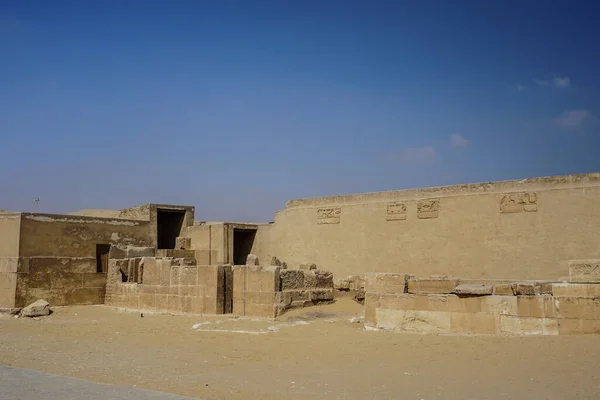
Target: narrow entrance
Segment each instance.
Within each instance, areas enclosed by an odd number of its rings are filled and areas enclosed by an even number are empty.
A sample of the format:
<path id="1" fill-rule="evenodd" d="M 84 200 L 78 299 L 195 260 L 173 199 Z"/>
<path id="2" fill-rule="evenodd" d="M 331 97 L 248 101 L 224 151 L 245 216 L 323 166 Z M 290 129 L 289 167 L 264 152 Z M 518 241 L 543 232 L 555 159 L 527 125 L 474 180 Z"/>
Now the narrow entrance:
<path id="1" fill-rule="evenodd" d="M 251 253 L 256 233 L 256 229 L 238 229 L 234 229 L 233 242 L 233 257 L 234 265 L 246 265 L 247 256 Z"/>
<path id="2" fill-rule="evenodd" d="M 157 209 L 157 249 L 175 249 L 176 239 L 180 235 L 185 217 L 185 211 Z"/>
<path id="3" fill-rule="evenodd" d="M 97 273 L 107 273 L 108 271 L 109 254 L 110 250 L 110 244 L 96 244 L 96 269 Z"/>

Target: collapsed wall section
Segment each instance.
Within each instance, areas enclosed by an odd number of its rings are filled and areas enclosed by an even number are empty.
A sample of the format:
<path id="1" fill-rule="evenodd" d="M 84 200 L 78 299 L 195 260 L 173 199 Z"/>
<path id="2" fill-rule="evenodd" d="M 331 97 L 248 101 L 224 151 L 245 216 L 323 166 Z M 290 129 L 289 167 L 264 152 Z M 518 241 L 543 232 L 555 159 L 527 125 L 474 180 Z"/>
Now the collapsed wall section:
<path id="1" fill-rule="evenodd" d="M 370 273 L 366 275 L 365 326 L 370 328 L 427 333 L 484 334 L 505 335 L 551 335 L 600 333 L 600 260 L 573 261 L 570 266 L 570 282 L 544 281 L 525 281 L 462 279 L 447 277 L 416 278 L 408 274 L 388 273 Z"/>

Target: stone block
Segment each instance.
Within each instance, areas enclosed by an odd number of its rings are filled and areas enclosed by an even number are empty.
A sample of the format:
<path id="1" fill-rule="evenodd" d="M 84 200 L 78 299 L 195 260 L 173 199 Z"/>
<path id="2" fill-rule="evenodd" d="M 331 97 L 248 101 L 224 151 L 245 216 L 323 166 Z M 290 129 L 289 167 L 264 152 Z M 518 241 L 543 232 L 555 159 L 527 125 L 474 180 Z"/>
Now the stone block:
<path id="1" fill-rule="evenodd" d="M 195 250 L 167 249 L 156 249 L 156 258 L 178 258 L 191 259 L 195 259 Z"/>
<path id="2" fill-rule="evenodd" d="M 196 286 L 198 284 L 197 277 L 198 273 L 197 272 L 198 268 L 196 267 L 182 267 L 180 271 L 180 285 Z"/>
<path id="3" fill-rule="evenodd" d="M 366 280 L 362 277 L 357 275 L 355 276 L 349 276 L 345 278 L 341 279 L 334 283 L 334 288 L 341 290 L 364 290 L 366 285 Z"/>
<path id="4" fill-rule="evenodd" d="M 454 288 L 453 293 L 459 295 L 468 295 L 472 296 L 477 295 L 475 296 L 486 295 L 492 295 L 493 291 L 493 287 L 488 285 L 482 284 L 460 284 Z"/>
<path id="5" fill-rule="evenodd" d="M 183 267 L 177 266 L 171 266 L 170 271 L 170 281 L 169 285 L 172 286 L 179 286 L 180 284 L 181 275 Z"/>
<path id="6" fill-rule="evenodd" d="M 168 298 L 168 304 L 167 308 L 169 311 L 176 312 L 182 312 L 181 301 L 181 297 L 177 295 L 169 295 Z"/>
<path id="7" fill-rule="evenodd" d="M 155 248 L 151 247 L 126 246 L 126 258 L 134 258 L 151 257 L 155 257 Z"/>
<path id="8" fill-rule="evenodd" d="M 305 275 L 305 281 L 307 276 L 312 274 L 315 278 L 314 282 L 314 288 L 331 289 L 333 288 L 333 275 L 331 272 L 323 270 L 312 270 L 308 271 L 304 271 Z"/>
<path id="9" fill-rule="evenodd" d="M 541 335 L 545 334 L 545 327 L 546 325 L 543 318 L 522 317 L 500 315 L 500 331 L 502 334 L 515 335 Z"/>
<path id="10" fill-rule="evenodd" d="M 79 288 L 83 287 L 83 275 L 79 273 L 72 273 L 59 270 L 55 270 L 50 274 L 51 286 L 52 289 L 68 289 Z"/>
<path id="11" fill-rule="evenodd" d="M 51 287 L 51 273 L 43 272 L 32 272 L 28 274 L 28 284 L 30 288 L 48 289 L 48 291 Z"/>
<path id="12" fill-rule="evenodd" d="M 169 309 L 169 304 L 168 300 L 169 296 L 168 294 L 156 294 L 155 297 L 155 305 L 156 309 L 162 310 L 166 310 L 165 311 Z"/>
<path id="13" fill-rule="evenodd" d="M 103 288 L 106 286 L 107 278 L 107 273 L 93 273 L 91 274 L 82 274 L 83 280 L 83 287 L 96 288 Z"/>
<path id="14" fill-rule="evenodd" d="M 457 285 L 458 280 L 450 278 L 420 278 L 418 279 L 408 279 L 408 293 L 419 294 L 448 294 L 452 293 Z"/>
<path id="15" fill-rule="evenodd" d="M 271 266 L 265 267 L 256 267 L 248 266 L 246 274 L 246 290 L 256 292 L 276 292 L 282 290 L 286 290 L 282 286 L 283 281 L 280 277 L 280 272 L 286 272 L 280 268 L 282 267 Z"/>
<path id="16" fill-rule="evenodd" d="M 411 276 L 404 273 L 365 273 L 365 291 L 372 293 L 394 293 L 399 294 L 407 292 L 407 279 Z"/>
<path id="17" fill-rule="evenodd" d="M 50 305 L 46 300 L 40 299 L 25 307 L 21 310 L 20 315 L 24 317 L 33 317 L 46 316 L 50 314 Z"/>
<path id="18" fill-rule="evenodd" d="M 577 319 L 581 318 L 581 308 L 579 302 L 580 298 L 564 297 L 555 298 L 556 311 L 559 318 L 565 318 L 567 319 L 572 318 Z"/>
<path id="19" fill-rule="evenodd" d="M 181 266 L 196 266 L 196 260 L 193 258 L 173 258 L 172 261 L 172 265 Z"/>
<path id="20" fill-rule="evenodd" d="M 462 333 L 485 334 L 496 334 L 500 329 L 499 327 L 500 323 L 498 315 L 483 313 L 451 313 L 451 328 L 452 332 Z"/>
<path id="21" fill-rule="evenodd" d="M 498 285 L 494 285 L 493 295 L 507 296 L 511 296 L 515 294 L 513 292 L 512 285 L 510 284 L 496 284 Z"/>
<path id="22" fill-rule="evenodd" d="M 156 307 L 156 295 L 152 294 L 140 294 L 139 299 L 139 305 L 141 309 L 155 309 Z"/>
<path id="23" fill-rule="evenodd" d="M 250 316 L 268 318 L 273 318 L 277 316 L 277 309 L 274 304 L 250 304 L 246 303 L 245 315 Z"/>
<path id="24" fill-rule="evenodd" d="M 594 298 L 596 299 L 590 298 L 578 298 L 578 303 L 580 310 L 580 318 L 586 320 L 600 320 L 600 299 Z"/>
<path id="25" fill-rule="evenodd" d="M 595 319 L 591 320 L 585 319 L 581 319 L 580 322 L 581 332 L 584 334 L 600 334 L 600 319 Z"/>
<path id="26" fill-rule="evenodd" d="M 422 309 L 432 311 L 440 311 L 449 312 L 449 295 L 441 295 L 410 295 L 413 299 L 414 309 Z M 425 305 L 423 301 L 419 301 L 421 297 L 427 300 Z"/>
<path id="27" fill-rule="evenodd" d="M 309 263 L 311 264 L 300 264 L 299 269 L 302 270 L 317 270 L 317 265 L 313 263 Z"/>
<path id="28" fill-rule="evenodd" d="M 511 284 L 512 289 L 514 295 L 528 296 L 541 295 L 541 285 L 539 282 L 527 281 L 522 282 L 515 282 Z"/>
<path id="29" fill-rule="evenodd" d="M 175 248 L 179 250 L 190 250 L 191 248 L 191 238 L 187 237 L 177 237 L 175 243 Z"/>
<path id="30" fill-rule="evenodd" d="M 586 283 L 600 283 L 600 260 L 578 260 L 574 261 L 569 261 L 569 274 L 571 282 Z"/>
<path id="31" fill-rule="evenodd" d="M 0 257 L 0 273 L 15 273 L 19 272 L 19 258 L 17 257 Z"/>
<path id="32" fill-rule="evenodd" d="M 572 297 L 591 298 L 595 298 L 600 297 L 600 284 L 572 283 L 556 283 L 552 285 L 552 292 L 553 296 L 558 297 Z"/>
<path id="33" fill-rule="evenodd" d="M 334 298 L 334 291 L 331 289 L 314 289 L 309 291 L 310 295 L 310 300 L 314 302 L 317 301 L 332 301 Z"/>
<path id="34" fill-rule="evenodd" d="M 28 273 L 17 273 L 17 278 L 15 294 L 14 301 L 15 299 L 15 307 L 22 307 L 26 305 L 27 296 L 28 288 Z"/>
<path id="35" fill-rule="evenodd" d="M 143 276 L 142 283 L 150 285 L 156 285 L 160 284 L 160 270 L 156 258 L 152 257 L 143 257 L 140 262 L 140 266 L 143 270 Z"/>
<path id="36" fill-rule="evenodd" d="M 560 335 L 581 334 L 583 333 L 582 320 L 578 319 L 558 319 L 558 332 Z"/>
<path id="37" fill-rule="evenodd" d="M 378 308 L 376 314 L 377 327 L 383 329 L 417 332 L 422 333 L 439 333 L 451 331 L 451 313 L 445 312 L 407 310 L 394 310 Z"/>
<path id="38" fill-rule="evenodd" d="M 253 254 L 249 254 L 246 259 L 246 265 L 257 266 L 259 265 L 259 261 L 258 256 L 257 256 Z"/>
<path id="39" fill-rule="evenodd" d="M 281 290 L 294 290 L 301 289 L 305 288 L 305 275 L 304 271 L 296 270 L 284 270 L 280 272 L 281 286 Z"/>
<path id="40" fill-rule="evenodd" d="M 544 316 L 547 318 L 558 318 L 559 314 L 558 313 L 556 302 L 556 298 L 555 297 L 546 295 L 547 296 L 543 296 L 544 308 Z"/>
<path id="41" fill-rule="evenodd" d="M 191 313 L 192 311 L 192 305 L 193 297 L 187 296 L 179 296 L 180 302 L 180 308 L 181 312 L 186 313 Z"/>
<path id="42" fill-rule="evenodd" d="M 512 315 L 516 316 L 518 313 L 517 301 L 517 297 L 512 295 L 506 296 L 500 296 L 498 295 L 488 296 L 482 299 L 481 306 L 481 311 L 486 313 L 498 315 Z"/>
<path id="43" fill-rule="evenodd" d="M 540 296 L 517 296 L 517 315 L 520 317 L 525 317 L 544 318 L 544 297 Z"/>
<path id="44" fill-rule="evenodd" d="M 365 308 L 365 326 L 376 327 L 376 310 L 379 304 L 379 300 L 381 295 L 373 293 L 366 293 L 364 306 Z"/>
<path id="45" fill-rule="evenodd" d="M 203 314 L 204 312 L 204 297 L 192 297 L 191 300 L 191 313 L 194 314 Z"/>
<path id="46" fill-rule="evenodd" d="M 122 259 L 127 258 L 127 249 L 124 247 L 120 247 L 115 245 L 111 245 L 110 247 L 109 254 L 109 259 Z"/>
<path id="47" fill-rule="evenodd" d="M 104 304 L 104 298 L 105 292 L 104 288 L 90 287 L 86 288 L 67 289 L 65 292 L 65 305 L 79 305 L 100 304 Z"/>

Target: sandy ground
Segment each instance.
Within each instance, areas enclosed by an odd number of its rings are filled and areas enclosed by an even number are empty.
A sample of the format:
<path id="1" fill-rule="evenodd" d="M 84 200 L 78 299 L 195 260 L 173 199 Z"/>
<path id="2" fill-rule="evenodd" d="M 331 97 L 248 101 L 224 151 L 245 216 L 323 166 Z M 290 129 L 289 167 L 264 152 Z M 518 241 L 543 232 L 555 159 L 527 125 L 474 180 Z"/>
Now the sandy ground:
<path id="1" fill-rule="evenodd" d="M 71 307 L 57 308 L 51 316 L 36 320 L 0 316 L 0 364 L 37 370 L 100 382 L 132 386 L 205 399 L 488 399 L 600 399 L 600 336 L 527 337 L 443 336 L 364 331 L 361 324 L 349 322 L 349 318 L 362 312 L 362 307 L 346 298 L 335 304 L 293 311 L 275 322 L 215 317 L 152 315 L 120 311 L 104 306 Z"/>

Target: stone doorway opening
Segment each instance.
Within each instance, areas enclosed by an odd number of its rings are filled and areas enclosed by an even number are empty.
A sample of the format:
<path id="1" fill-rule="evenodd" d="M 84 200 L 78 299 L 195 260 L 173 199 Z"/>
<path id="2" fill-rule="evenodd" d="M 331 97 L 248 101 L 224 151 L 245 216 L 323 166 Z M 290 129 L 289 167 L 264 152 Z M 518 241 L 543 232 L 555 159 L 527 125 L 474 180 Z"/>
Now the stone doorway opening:
<path id="1" fill-rule="evenodd" d="M 157 209 L 157 249 L 175 249 L 176 243 L 176 238 L 180 235 L 185 217 L 185 211 L 175 210 L 171 210 Z"/>
<path id="2" fill-rule="evenodd" d="M 233 261 L 234 265 L 245 265 L 246 263 L 247 256 L 251 253 L 255 238 L 256 234 L 256 229 L 247 229 L 235 228 L 233 235 Z"/>

